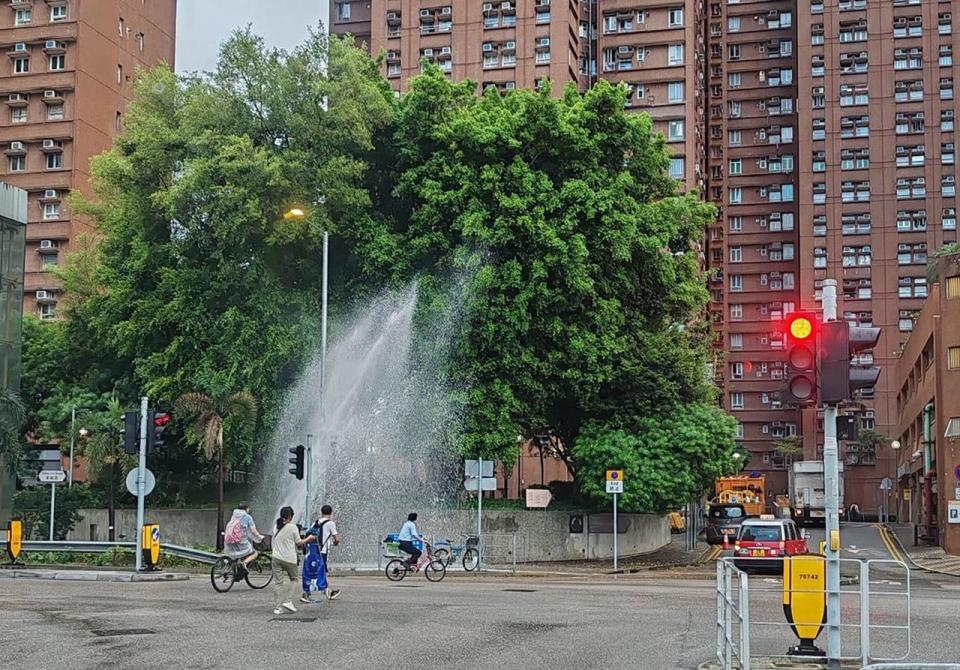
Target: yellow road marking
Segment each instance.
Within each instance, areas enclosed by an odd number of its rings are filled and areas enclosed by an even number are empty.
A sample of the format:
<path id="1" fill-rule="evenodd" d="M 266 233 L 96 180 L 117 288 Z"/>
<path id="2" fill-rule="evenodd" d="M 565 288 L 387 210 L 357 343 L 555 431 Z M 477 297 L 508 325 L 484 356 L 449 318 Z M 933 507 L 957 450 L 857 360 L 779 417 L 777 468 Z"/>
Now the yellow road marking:
<path id="1" fill-rule="evenodd" d="M 906 562 L 904 557 L 900 551 L 895 539 L 890 536 L 890 532 L 884 527 L 878 524 L 875 524 L 880 536 L 888 551 L 893 559 L 902 562 Z"/>

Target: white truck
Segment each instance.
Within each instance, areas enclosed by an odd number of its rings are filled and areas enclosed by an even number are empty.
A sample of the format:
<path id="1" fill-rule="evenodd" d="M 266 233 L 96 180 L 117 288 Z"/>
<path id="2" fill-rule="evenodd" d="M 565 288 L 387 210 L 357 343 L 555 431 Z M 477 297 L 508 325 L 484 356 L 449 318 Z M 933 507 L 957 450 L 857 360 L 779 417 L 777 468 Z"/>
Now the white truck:
<path id="1" fill-rule="evenodd" d="M 825 526 L 826 512 L 826 501 L 824 479 L 824 466 L 823 461 L 811 460 L 793 462 L 789 475 L 789 492 L 792 517 L 799 526 L 814 525 Z M 839 505 L 840 517 L 844 518 L 844 478 L 843 463 L 839 462 Z"/>

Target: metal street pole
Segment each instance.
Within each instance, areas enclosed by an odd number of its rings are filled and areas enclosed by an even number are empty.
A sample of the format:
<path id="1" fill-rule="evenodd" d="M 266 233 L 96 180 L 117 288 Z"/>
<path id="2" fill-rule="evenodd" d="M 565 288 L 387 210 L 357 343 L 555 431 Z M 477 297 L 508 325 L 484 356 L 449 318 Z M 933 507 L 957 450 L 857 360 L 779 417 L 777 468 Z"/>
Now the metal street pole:
<path id="1" fill-rule="evenodd" d="M 321 430 L 320 453 L 325 455 L 324 444 L 329 444 L 329 436 L 327 432 L 325 405 L 326 371 L 327 335 L 328 325 L 328 270 L 329 248 L 329 233 L 325 230 L 323 234 L 322 269 L 322 302 L 321 325 L 321 350 L 320 373 L 320 404 Z M 321 502 L 325 502 L 325 486 L 326 464 L 325 459 L 321 459 L 320 478 L 320 488 Z"/>
<path id="2" fill-rule="evenodd" d="M 827 617 L 827 656 L 829 668 L 839 668 L 841 652 L 840 605 L 840 540 L 839 517 L 839 476 L 837 426 L 838 409 L 836 404 L 824 404 L 824 448 L 823 452 L 826 506 L 826 547 Z M 824 322 L 837 320 L 837 281 L 833 279 L 825 279 L 823 283 L 822 301 Z"/>
<path id="3" fill-rule="evenodd" d="M 55 499 L 56 483 L 51 481 L 51 493 L 50 512 L 49 535 L 49 541 L 54 542 L 55 514 Z"/>
<path id="4" fill-rule="evenodd" d="M 304 523 L 304 527 L 309 527 L 313 520 L 312 515 L 312 474 L 313 466 L 312 449 L 313 435 L 308 434 L 305 455 L 305 464 L 306 468 L 305 487 Z"/>
<path id="5" fill-rule="evenodd" d="M 75 429 L 76 409 L 74 406 L 71 410 L 70 439 L 69 464 L 68 481 L 68 488 L 72 488 L 72 486 L 74 475 L 74 460 L 75 438 Z"/>
<path id="6" fill-rule="evenodd" d="M 483 544 L 482 541 L 482 515 L 483 471 L 483 460 L 479 457 L 478 462 L 477 484 L 478 502 L 477 531 L 478 545 L 477 547 L 478 555 L 478 562 L 477 569 L 479 572 L 482 561 Z"/>
<path id="7" fill-rule="evenodd" d="M 616 572 L 618 568 L 618 531 L 617 520 L 618 494 L 614 492 L 613 497 L 613 568 Z"/>
<path id="8" fill-rule="evenodd" d="M 139 456 L 137 486 L 137 518 L 136 541 L 135 571 L 139 573 L 142 569 L 142 533 L 144 522 L 144 516 L 146 453 L 148 422 L 148 397 L 141 397 L 141 410 Z"/>

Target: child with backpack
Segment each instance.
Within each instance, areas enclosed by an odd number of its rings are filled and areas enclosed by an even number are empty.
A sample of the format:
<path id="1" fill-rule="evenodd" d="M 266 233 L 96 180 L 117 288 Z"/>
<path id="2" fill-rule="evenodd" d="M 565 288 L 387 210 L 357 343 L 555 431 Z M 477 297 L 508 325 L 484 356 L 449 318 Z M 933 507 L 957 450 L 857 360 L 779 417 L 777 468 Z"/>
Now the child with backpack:
<path id="1" fill-rule="evenodd" d="M 323 592 L 328 600 L 333 600 L 339 597 L 340 590 L 331 588 L 327 579 L 328 564 L 327 563 L 329 545 L 337 546 L 340 542 L 340 537 L 335 523 L 332 518 L 332 506 L 324 505 L 321 509 L 321 516 L 307 532 L 306 538 L 313 537 L 315 541 L 309 544 L 307 557 L 304 562 L 302 574 L 302 583 L 303 591 L 300 600 L 305 603 L 313 602 L 310 598 L 311 582 L 315 583 L 316 590 Z"/>

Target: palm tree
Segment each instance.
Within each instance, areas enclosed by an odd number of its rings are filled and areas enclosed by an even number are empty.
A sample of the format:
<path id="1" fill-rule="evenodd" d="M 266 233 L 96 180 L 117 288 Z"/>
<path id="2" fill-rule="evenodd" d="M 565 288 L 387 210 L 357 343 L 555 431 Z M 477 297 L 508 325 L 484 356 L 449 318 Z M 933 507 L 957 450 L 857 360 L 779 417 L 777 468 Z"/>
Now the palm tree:
<path id="1" fill-rule="evenodd" d="M 89 433 L 79 443 L 81 453 L 86 456 L 89 470 L 99 483 L 108 482 L 108 541 L 115 541 L 116 519 L 116 493 L 118 481 L 123 474 L 136 465 L 136 458 L 125 453 L 117 433 L 117 426 L 123 423 L 123 407 L 115 397 L 110 397 L 105 410 L 89 410 L 84 423 L 90 427 Z"/>
<path id="2" fill-rule="evenodd" d="M 216 545 L 218 551 L 223 549 L 224 495 L 225 457 L 224 453 L 223 430 L 225 420 L 232 417 L 248 427 L 255 424 L 258 410 L 256 399 L 248 392 L 243 391 L 221 398 L 214 398 L 204 393 L 194 392 L 184 394 L 175 402 L 176 413 L 194 418 L 188 434 L 202 447 L 207 460 L 217 459 L 218 481 L 217 529 Z"/>
<path id="3" fill-rule="evenodd" d="M 10 389 L 0 388 L 0 466 L 5 466 L 12 472 L 16 471 L 22 447 L 22 436 L 21 427 L 24 421 L 25 409 L 18 395 Z"/>

